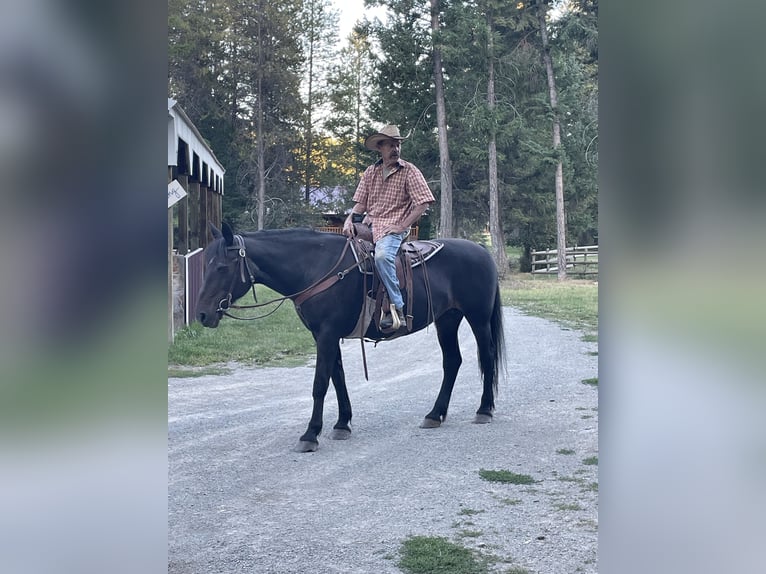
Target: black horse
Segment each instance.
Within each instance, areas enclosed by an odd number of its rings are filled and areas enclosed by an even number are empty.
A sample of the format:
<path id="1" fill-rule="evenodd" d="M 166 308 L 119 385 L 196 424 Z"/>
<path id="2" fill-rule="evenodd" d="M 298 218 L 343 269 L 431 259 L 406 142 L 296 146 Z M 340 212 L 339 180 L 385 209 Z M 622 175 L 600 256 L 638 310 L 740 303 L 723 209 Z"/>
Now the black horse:
<path id="1" fill-rule="evenodd" d="M 349 240 L 342 235 L 305 229 L 267 230 L 236 235 L 225 222 L 221 231 L 210 225 L 214 240 L 206 247 L 204 281 L 199 294 L 197 319 L 206 327 L 215 328 L 231 303 L 244 295 L 257 282 L 299 303 L 298 314 L 315 339 L 317 352 L 313 389 L 313 410 L 308 426 L 296 449 L 303 452 L 316 450 L 323 423 L 323 407 L 330 380 L 334 383 L 340 413 L 330 438 L 343 439 L 350 437 L 352 412 L 341 357 L 340 340 L 351 335 L 358 323 L 364 299 L 365 279 L 355 265 L 356 259 L 347 245 Z M 413 306 L 406 313 L 412 315 L 412 333 L 425 328 L 431 321 L 435 323 L 443 358 L 443 380 L 435 404 L 422 423 L 423 428 L 438 427 L 446 416 L 455 380 L 462 361 L 458 339 L 458 327 L 465 316 L 476 338 L 483 390 L 474 423 L 488 423 L 492 419 L 499 367 L 504 365 L 504 344 L 501 303 L 496 266 L 488 251 L 478 244 L 463 239 L 442 239 L 443 247 L 426 264 L 413 268 Z M 374 320 L 365 331 L 365 337 L 377 341 L 408 333 L 406 328 L 389 335 L 379 331 Z"/>

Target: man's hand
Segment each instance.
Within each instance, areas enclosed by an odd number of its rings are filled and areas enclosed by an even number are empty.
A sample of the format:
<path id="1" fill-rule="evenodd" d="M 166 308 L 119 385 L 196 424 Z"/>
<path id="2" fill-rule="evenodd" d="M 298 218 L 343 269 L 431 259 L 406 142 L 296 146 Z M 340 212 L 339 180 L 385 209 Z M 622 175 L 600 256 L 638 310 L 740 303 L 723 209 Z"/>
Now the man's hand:
<path id="1" fill-rule="evenodd" d="M 342 232 L 348 237 L 353 237 L 355 234 L 355 230 L 354 226 L 352 222 L 352 217 L 348 217 L 345 221 Z"/>
<path id="2" fill-rule="evenodd" d="M 393 234 L 399 235 L 403 233 L 409 229 L 409 227 L 403 227 L 399 225 L 394 225 L 387 227 L 385 231 L 384 230 L 384 235 Z"/>
<path id="3" fill-rule="evenodd" d="M 411 210 L 409 215 L 401 222 L 390 226 L 384 231 L 384 235 L 389 234 L 401 234 L 407 232 L 411 227 L 425 212 L 430 204 L 428 203 L 417 205 Z"/>

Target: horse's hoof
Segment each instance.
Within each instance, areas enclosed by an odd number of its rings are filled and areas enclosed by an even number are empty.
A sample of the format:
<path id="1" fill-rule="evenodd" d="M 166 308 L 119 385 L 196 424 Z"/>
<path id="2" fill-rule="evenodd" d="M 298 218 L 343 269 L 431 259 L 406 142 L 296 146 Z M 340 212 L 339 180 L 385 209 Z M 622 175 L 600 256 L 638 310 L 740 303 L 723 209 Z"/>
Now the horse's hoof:
<path id="1" fill-rule="evenodd" d="M 474 424 L 484 424 L 491 423 L 492 421 L 492 416 L 490 415 L 477 413 L 473 421 Z"/>
<path id="2" fill-rule="evenodd" d="M 303 452 L 301 453 L 310 452 L 315 452 L 318 448 L 318 442 L 304 441 L 299 441 L 298 445 L 294 449 L 295 452 Z"/>
<path id="3" fill-rule="evenodd" d="M 419 425 L 419 428 L 436 428 L 440 427 L 441 423 L 441 421 L 428 418 L 424 418 L 423 422 Z"/>
<path id="4" fill-rule="evenodd" d="M 333 429 L 330 434 L 330 438 L 334 440 L 348 440 L 351 436 L 351 431 L 347 429 Z"/>

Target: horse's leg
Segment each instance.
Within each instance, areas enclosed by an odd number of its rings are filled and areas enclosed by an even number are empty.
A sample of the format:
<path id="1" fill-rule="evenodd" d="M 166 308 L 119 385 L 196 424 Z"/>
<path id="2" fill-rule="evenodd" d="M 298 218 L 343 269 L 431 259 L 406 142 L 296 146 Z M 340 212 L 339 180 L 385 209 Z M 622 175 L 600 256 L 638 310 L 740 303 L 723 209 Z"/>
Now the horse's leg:
<path id="1" fill-rule="evenodd" d="M 433 408 L 425 417 L 420 426 L 422 428 L 434 428 L 439 427 L 442 421 L 446 419 L 447 412 L 457 374 L 462 362 L 458 339 L 458 327 L 464 315 L 454 308 L 435 321 L 439 343 L 442 351 L 443 365 L 443 379 L 440 390 Z"/>
<path id="2" fill-rule="evenodd" d="M 322 430 L 323 422 L 323 411 L 324 401 L 329 385 L 330 379 L 336 360 L 336 356 L 339 350 L 339 341 L 327 337 L 315 336 L 317 347 L 317 357 L 312 391 L 313 403 L 312 415 L 306 432 L 301 436 L 295 450 L 299 452 L 312 452 L 318 449 L 318 437 Z"/>
<path id="3" fill-rule="evenodd" d="M 497 367 L 495 358 L 494 343 L 492 339 L 491 328 L 489 322 L 479 323 L 475 323 L 468 319 L 477 342 L 479 361 L 483 382 L 483 390 L 480 405 L 473 422 L 479 424 L 490 423 L 492 419 L 494 408 L 494 393 L 497 383 Z"/>
<path id="4" fill-rule="evenodd" d="M 351 437 L 351 432 L 350 423 L 352 416 L 351 405 L 345 381 L 345 376 L 342 361 L 342 356 L 338 345 L 337 353 L 337 357 L 332 370 L 332 382 L 334 386 L 338 403 L 338 419 L 329 437 L 336 440 L 345 440 Z"/>

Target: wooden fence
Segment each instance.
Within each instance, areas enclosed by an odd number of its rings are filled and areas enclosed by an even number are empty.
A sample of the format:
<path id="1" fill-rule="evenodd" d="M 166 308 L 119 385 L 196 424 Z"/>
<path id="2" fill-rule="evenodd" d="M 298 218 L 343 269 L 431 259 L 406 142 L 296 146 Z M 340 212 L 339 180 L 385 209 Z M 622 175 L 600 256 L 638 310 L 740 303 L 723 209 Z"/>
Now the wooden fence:
<path id="1" fill-rule="evenodd" d="M 342 234 L 342 226 L 321 226 L 314 229 L 324 232 L 328 232 Z M 419 233 L 419 226 L 415 225 L 410 228 L 410 234 L 407 239 L 409 241 L 414 241 L 418 239 Z"/>
<path id="2" fill-rule="evenodd" d="M 182 327 L 190 325 L 196 318 L 197 298 L 202 285 L 203 275 L 203 265 L 204 261 L 202 248 L 199 248 L 185 255 L 173 254 L 173 319 L 174 331 L 180 330 Z"/>
<path id="3" fill-rule="evenodd" d="M 566 269 L 568 274 L 577 275 L 598 275 L 598 245 L 589 246 L 571 247 L 566 249 Z M 532 274 L 558 274 L 558 250 L 554 250 L 535 251 L 531 253 L 531 260 Z"/>

